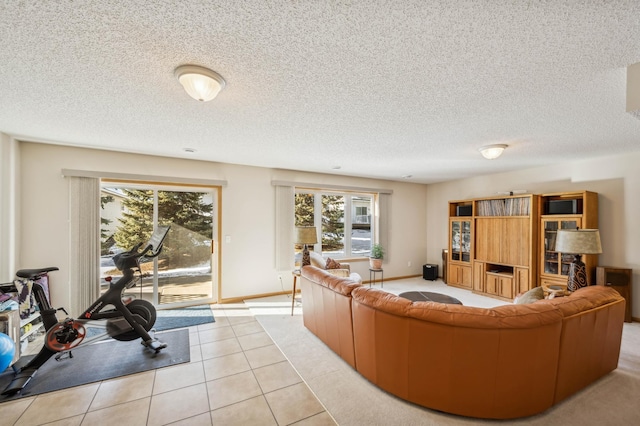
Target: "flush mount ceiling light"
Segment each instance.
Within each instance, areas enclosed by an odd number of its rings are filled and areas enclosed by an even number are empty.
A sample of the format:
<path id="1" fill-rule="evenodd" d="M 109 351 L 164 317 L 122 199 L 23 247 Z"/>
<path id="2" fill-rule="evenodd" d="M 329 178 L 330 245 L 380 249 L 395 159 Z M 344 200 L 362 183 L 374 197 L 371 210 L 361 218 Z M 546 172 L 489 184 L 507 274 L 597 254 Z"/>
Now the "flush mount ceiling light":
<path id="1" fill-rule="evenodd" d="M 183 86 L 186 92 L 194 99 L 205 102 L 214 99 L 217 95 L 224 87 L 226 83 L 223 77 L 213 71 L 206 68 L 194 65 L 182 65 L 175 69 L 174 74 L 178 80 Z"/>
<path id="2" fill-rule="evenodd" d="M 479 150 L 484 157 L 491 160 L 498 158 L 507 147 L 507 144 L 494 144 L 481 147 Z"/>

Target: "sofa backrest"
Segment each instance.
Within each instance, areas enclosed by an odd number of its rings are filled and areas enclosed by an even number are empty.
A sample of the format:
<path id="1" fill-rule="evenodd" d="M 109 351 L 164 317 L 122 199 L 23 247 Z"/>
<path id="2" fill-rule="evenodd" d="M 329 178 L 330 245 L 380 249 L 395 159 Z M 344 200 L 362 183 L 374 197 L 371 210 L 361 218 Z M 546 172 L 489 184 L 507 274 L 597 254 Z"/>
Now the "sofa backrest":
<path id="1" fill-rule="evenodd" d="M 625 311 L 625 299 L 616 291 L 605 286 L 590 286 L 579 289 L 570 296 L 538 301 L 534 305 L 544 305 L 556 307 L 563 313 L 563 327 L 558 365 L 558 372 L 555 403 L 560 402 L 589 384 L 617 368 L 619 357 Z"/>
<path id="2" fill-rule="evenodd" d="M 552 306 L 542 305 L 511 305 L 488 309 L 430 302 L 413 302 L 376 289 L 361 287 L 352 291 L 353 319 L 356 368 L 366 378 L 383 389 L 402 398 L 421 405 L 455 414 L 485 418 L 511 418 L 531 415 L 545 410 L 553 404 L 560 336 L 563 318 L 561 312 Z"/>
<path id="3" fill-rule="evenodd" d="M 355 357 L 354 353 L 351 296 L 352 291 L 362 285 L 348 278 L 335 276 L 322 269 L 309 265 L 301 268 L 301 283 L 304 326 L 319 338 L 350 365 L 355 368 Z"/>

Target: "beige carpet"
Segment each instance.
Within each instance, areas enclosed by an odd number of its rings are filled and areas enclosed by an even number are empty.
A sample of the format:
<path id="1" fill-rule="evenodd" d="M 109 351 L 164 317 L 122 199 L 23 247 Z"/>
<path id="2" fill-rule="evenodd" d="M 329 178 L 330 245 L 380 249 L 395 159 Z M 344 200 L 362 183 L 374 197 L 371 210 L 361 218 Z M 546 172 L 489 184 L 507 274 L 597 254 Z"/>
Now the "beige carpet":
<path id="1" fill-rule="evenodd" d="M 291 316 L 291 298 L 284 296 L 245 301 L 255 316 L 326 408 L 340 425 L 460 425 L 483 424 L 569 425 L 631 425 L 640 424 L 640 405 L 638 398 L 640 394 L 640 323 L 625 323 L 619 365 L 618 369 L 560 404 L 539 415 L 513 421 L 490 421 L 466 418 L 442 413 L 411 404 L 392 396 L 372 385 L 344 362 L 303 326 L 300 305 L 296 304 L 295 315 Z M 401 292 L 417 290 L 441 292 L 457 298 L 466 305 L 488 307 L 499 305 L 505 302 L 473 294 L 468 291 L 447 286 L 439 281 L 432 282 L 417 278 L 413 279 L 384 282 L 384 290 L 397 294 Z"/>

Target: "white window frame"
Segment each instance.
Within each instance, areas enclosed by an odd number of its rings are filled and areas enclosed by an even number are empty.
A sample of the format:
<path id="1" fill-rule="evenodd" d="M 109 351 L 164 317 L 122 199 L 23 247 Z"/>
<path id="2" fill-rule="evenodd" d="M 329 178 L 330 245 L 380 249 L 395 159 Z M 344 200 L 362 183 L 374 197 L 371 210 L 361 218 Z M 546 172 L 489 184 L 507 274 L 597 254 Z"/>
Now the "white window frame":
<path id="1" fill-rule="evenodd" d="M 369 207 L 369 211 L 374 212 L 376 207 L 378 194 L 365 192 L 337 191 L 296 187 L 294 193 L 294 201 L 295 199 L 295 194 L 314 194 L 314 225 L 319 231 L 320 241 L 314 245 L 314 251 L 323 255 L 322 248 L 322 196 L 344 196 L 344 253 L 339 253 L 331 252 L 332 257 L 343 259 L 352 258 L 365 258 L 369 255 L 352 254 L 352 239 L 345 236 L 352 236 L 352 216 L 354 212 L 352 208 L 352 201 L 353 197 L 368 197 L 371 199 Z M 376 221 L 373 219 L 374 215 L 372 215 L 371 226 L 371 246 L 377 241 L 375 237 L 378 234 Z M 294 202 L 294 211 L 295 209 L 295 200 Z"/>

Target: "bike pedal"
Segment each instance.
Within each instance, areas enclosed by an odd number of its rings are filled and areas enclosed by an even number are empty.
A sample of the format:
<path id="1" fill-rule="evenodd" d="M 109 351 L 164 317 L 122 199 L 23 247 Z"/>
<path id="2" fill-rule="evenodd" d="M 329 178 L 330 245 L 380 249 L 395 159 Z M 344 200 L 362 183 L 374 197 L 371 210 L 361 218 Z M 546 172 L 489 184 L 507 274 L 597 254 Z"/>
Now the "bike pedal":
<path id="1" fill-rule="evenodd" d="M 59 361 L 63 359 L 69 358 L 69 359 L 73 358 L 73 355 L 71 351 L 66 351 L 68 352 L 61 352 L 59 353 L 54 357 L 56 361 Z"/>

